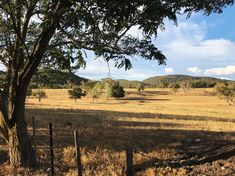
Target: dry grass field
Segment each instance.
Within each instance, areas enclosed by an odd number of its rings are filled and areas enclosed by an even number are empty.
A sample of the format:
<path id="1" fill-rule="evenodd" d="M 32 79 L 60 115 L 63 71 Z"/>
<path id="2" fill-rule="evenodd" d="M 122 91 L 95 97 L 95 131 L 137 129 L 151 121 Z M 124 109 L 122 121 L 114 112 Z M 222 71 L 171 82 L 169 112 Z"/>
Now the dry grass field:
<path id="1" fill-rule="evenodd" d="M 40 102 L 36 99 L 32 98 L 27 99 L 27 109 L 26 114 L 30 134 L 32 130 L 31 123 L 31 116 L 35 117 L 36 121 L 36 131 L 37 157 L 40 164 L 40 168 L 34 171 L 22 169 L 18 171 L 6 169 L 7 163 L 0 163 L 4 169 L 0 169 L 0 175 L 13 174 L 17 172 L 22 175 L 47 175 L 49 166 L 49 161 L 48 154 L 49 150 L 48 143 L 48 122 L 53 122 L 54 136 L 56 175 L 64 175 L 71 176 L 76 175 L 73 141 L 73 128 L 80 131 L 81 144 L 82 161 L 85 176 L 120 176 L 125 175 L 125 146 L 128 145 L 132 146 L 134 150 L 134 166 L 138 176 L 182 176 L 186 175 L 235 176 L 235 106 L 230 106 L 216 96 L 210 96 L 214 93 L 212 89 L 200 89 L 190 90 L 189 95 L 185 96 L 180 91 L 175 97 L 169 90 L 155 89 L 147 89 L 140 94 L 135 90 L 130 89 L 126 90 L 126 97 L 120 100 L 108 99 L 99 99 L 94 101 L 89 98 L 82 98 L 75 103 L 74 100 L 68 98 L 67 90 L 46 90 L 48 97 Z M 0 151 L 0 157 L 3 156 L 4 150 Z"/>

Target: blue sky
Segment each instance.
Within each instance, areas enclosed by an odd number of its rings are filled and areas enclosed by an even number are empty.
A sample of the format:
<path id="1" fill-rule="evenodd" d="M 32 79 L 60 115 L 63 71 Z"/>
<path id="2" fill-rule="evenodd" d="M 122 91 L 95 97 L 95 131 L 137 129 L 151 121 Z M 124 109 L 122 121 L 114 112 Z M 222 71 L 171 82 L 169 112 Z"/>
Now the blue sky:
<path id="1" fill-rule="evenodd" d="M 193 14 L 191 18 L 187 19 L 183 16 L 179 16 L 177 28 L 172 22 L 166 20 L 166 31 L 159 31 L 158 37 L 154 42 L 159 49 L 164 53 L 167 58 L 167 66 L 159 66 L 157 62 L 152 62 L 143 60 L 139 58 L 132 59 L 133 67 L 131 70 L 126 71 L 123 69 L 116 69 L 111 62 L 109 65 L 110 69 L 110 73 L 106 63 L 102 59 L 94 60 L 92 59 L 92 55 L 89 55 L 89 59 L 87 59 L 87 65 L 86 69 L 77 71 L 76 74 L 90 79 L 99 79 L 110 76 L 114 79 L 142 80 L 154 76 L 172 74 L 184 74 L 196 76 L 208 76 L 235 80 L 235 6 L 227 7 L 222 14 L 213 14 L 207 17 L 200 14 Z M 133 35 L 139 35 L 137 27 L 131 29 L 129 33 Z"/>

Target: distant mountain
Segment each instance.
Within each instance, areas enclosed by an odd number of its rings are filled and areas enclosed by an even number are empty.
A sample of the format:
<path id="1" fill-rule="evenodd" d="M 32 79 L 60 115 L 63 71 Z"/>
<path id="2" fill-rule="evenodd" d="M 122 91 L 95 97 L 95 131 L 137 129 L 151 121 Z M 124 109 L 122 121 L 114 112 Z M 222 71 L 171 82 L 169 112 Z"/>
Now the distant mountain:
<path id="1" fill-rule="evenodd" d="M 144 80 L 143 81 L 144 84 L 151 87 L 160 87 L 160 83 L 163 78 L 168 84 L 175 82 L 180 83 L 187 80 L 188 81 L 192 82 L 195 86 L 196 88 L 199 87 L 214 87 L 215 84 L 219 82 L 228 82 L 228 80 L 224 80 L 216 78 L 210 77 L 197 77 L 185 75 L 168 75 L 164 76 L 157 76 L 148 78 Z"/>
<path id="2" fill-rule="evenodd" d="M 56 88 L 63 88 L 70 85 L 80 85 L 82 81 L 86 82 L 89 80 L 86 78 L 80 77 L 71 72 L 65 72 L 57 70 L 49 69 L 41 69 L 34 75 L 31 81 L 31 87 L 37 87 Z"/>
<path id="3" fill-rule="evenodd" d="M 73 85 L 80 85 L 82 81 L 87 82 L 89 79 L 81 77 L 78 76 L 71 72 L 65 72 L 57 70 L 53 70 L 53 69 L 48 68 L 46 69 L 42 69 L 36 72 L 33 76 L 30 83 L 30 87 L 33 88 L 37 88 L 41 87 L 48 88 L 68 88 L 72 86 Z M 0 87 L 4 81 L 6 76 L 6 72 L 0 71 Z"/>

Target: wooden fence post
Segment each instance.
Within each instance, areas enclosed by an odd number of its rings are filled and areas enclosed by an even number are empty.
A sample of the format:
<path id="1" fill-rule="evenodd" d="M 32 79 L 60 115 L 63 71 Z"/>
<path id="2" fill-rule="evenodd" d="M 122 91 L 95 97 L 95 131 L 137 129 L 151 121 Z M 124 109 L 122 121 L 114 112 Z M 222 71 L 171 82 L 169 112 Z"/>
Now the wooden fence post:
<path id="1" fill-rule="evenodd" d="M 133 159 L 133 151 L 132 147 L 128 146 L 126 148 L 126 176 L 134 176 Z"/>
<path id="2" fill-rule="evenodd" d="M 54 157 L 53 146 L 53 142 L 52 127 L 52 123 L 49 123 L 49 129 L 50 143 L 50 157 L 51 171 L 50 169 L 51 176 L 54 176 Z"/>
<path id="3" fill-rule="evenodd" d="M 78 176 L 82 176 L 82 169 L 81 158 L 80 147 L 80 143 L 79 134 L 77 130 L 74 130 L 74 139 L 75 143 L 76 155 L 77 166 L 77 170 Z"/>
<path id="4" fill-rule="evenodd" d="M 31 135 L 33 135 L 32 142 L 35 155 L 36 158 L 37 149 L 36 151 L 36 138 L 35 125 L 35 119 L 36 118 L 32 117 L 32 130 L 33 134 Z"/>

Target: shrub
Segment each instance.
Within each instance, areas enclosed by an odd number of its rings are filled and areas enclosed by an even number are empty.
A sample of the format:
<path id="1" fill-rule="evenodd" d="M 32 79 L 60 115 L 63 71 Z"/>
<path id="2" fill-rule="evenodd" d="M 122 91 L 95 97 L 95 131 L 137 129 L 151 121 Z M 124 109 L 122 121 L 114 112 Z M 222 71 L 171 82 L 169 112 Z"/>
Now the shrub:
<path id="1" fill-rule="evenodd" d="M 222 83 L 221 83 L 215 86 L 215 88 L 216 92 L 219 97 L 220 98 L 226 100 L 229 105 L 231 105 L 235 103 L 235 84 L 226 85 Z"/>
<path id="2" fill-rule="evenodd" d="M 125 92 L 123 88 L 123 87 L 118 84 L 112 87 L 112 97 L 117 98 L 121 98 L 125 96 Z"/>
<path id="3" fill-rule="evenodd" d="M 33 96 L 37 98 L 38 98 L 39 102 L 41 102 L 41 99 L 46 98 L 47 98 L 46 92 L 42 90 L 37 90 L 33 92 L 32 95 Z"/>
<path id="4" fill-rule="evenodd" d="M 175 95 L 176 95 L 176 94 L 178 91 L 180 87 L 178 83 L 172 83 L 169 85 L 169 89 L 170 87 L 171 89 Z"/>
<path id="5" fill-rule="evenodd" d="M 68 90 L 69 98 L 70 98 L 75 100 L 75 103 L 77 99 L 80 99 L 81 97 L 86 95 L 86 93 L 79 87 L 75 87 L 75 88 Z"/>
<path id="6" fill-rule="evenodd" d="M 141 83 L 140 82 L 137 86 L 137 91 L 140 92 L 144 90 L 145 88 L 143 84 Z"/>

